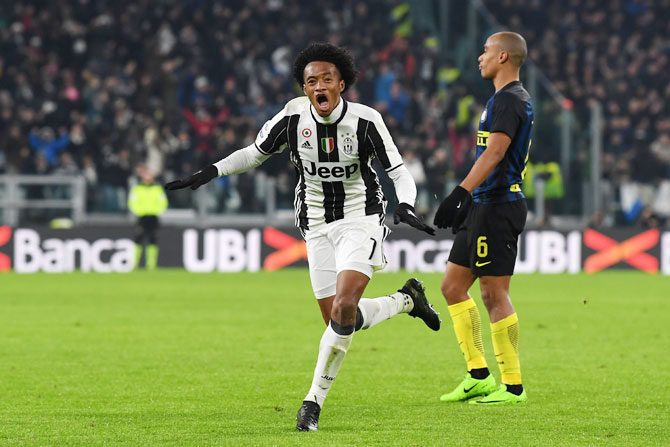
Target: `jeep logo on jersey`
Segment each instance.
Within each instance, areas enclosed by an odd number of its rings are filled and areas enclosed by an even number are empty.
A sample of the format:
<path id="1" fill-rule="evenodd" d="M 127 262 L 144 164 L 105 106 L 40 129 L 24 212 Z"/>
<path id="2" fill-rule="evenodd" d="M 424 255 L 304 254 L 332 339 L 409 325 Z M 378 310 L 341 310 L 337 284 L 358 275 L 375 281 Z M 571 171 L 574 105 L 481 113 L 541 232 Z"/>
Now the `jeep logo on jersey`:
<path id="1" fill-rule="evenodd" d="M 321 138 L 321 148 L 324 152 L 329 154 L 330 153 L 334 150 L 335 145 L 333 137 L 329 137 L 327 138 Z"/>
<path id="2" fill-rule="evenodd" d="M 349 179 L 358 172 L 358 164 L 343 165 L 338 163 L 333 163 L 323 162 L 317 167 L 315 162 L 311 161 L 309 165 L 305 165 L 304 170 L 309 176 L 315 176 L 323 179 L 336 178 L 334 179 L 345 177 L 343 178 Z"/>

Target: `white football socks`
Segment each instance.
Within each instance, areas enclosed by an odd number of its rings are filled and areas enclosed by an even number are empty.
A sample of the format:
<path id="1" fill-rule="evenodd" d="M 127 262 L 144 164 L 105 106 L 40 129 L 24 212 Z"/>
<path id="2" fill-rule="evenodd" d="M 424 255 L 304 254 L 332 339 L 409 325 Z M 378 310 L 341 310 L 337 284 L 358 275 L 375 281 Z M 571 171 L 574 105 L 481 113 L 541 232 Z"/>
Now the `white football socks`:
<path id="1" fill-rule="evenodd" d="M 391 295 L 370 299 L 364 298 L 360 299 L 358 306 L 363 318 L 363 322 L 361 329 L 367 329 L 392 317 L 399 313 L 407 313 L 413 311 L 413 302 L 407 294 L 401 292 L 397 292 Z"/>
<path id="2" fill-rule="evenodd" d="M 320 341 L 318 358 L 311 387 L 304 401 L 310 401 L 315 402 L 321 407 L 343 361 L 347 351 L 351 344 L 353 337 L 353 332 L 348 335 L 341 335 L 336 333 L 329 323 Z"/>
<path id="3" fill-rule="evenodd" d="M 321 407 L 333 383 L 353 339 L 353 332 L 348 335 L 342 335 L 335 332 L 329 323 L 320 341 L 318 358 L 314 373 L 312 384 L 308 393 L 303 400 L 315 402 Z M 360 299 L 358 307 L 363 317 L 363 324 L 361 329 L 367 329 L 390 318 L 399 313 L 407 313 L 413 311 L 413 302 L 407 294 L 401 292 L 397 292 L 391 295 L 370 299 L 364 298 Z"/>

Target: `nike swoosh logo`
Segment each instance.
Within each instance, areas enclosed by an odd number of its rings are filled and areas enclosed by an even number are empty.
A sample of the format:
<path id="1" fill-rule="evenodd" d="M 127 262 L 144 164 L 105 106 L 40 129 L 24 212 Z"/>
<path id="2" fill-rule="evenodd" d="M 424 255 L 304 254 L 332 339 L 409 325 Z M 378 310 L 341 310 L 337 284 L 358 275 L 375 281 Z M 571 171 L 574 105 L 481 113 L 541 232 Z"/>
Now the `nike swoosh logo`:
<path id="1" fill-rule="evenodd" d="M 461 206 L 461 203 L 460 201 L 456 207 L 458 210 Z"/>
<path id="2" fill-rule="evenodd" d="M 479 261 L 475 263 L 476 268 L 477 267 L 482 267 L 491 263 L 492 261 L 483 262 L 479 262 Z"/>
<path id="3" fill-rule="evenodd" d="M 464 392 L 467 393 L 471 391 L 476 385 L 473 386 L 469 388 L 464 388 Z"/>

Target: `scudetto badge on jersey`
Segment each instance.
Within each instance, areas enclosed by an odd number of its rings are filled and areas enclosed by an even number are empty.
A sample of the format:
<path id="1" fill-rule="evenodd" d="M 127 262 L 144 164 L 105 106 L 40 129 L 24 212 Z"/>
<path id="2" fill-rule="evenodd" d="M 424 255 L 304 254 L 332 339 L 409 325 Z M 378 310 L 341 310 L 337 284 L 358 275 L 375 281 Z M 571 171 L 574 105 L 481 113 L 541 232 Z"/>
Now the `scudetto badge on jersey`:
<path id="1" fill-rule="evenodd" d="M 324 152 L 329 154 L 333 151 L 335 147 L 334 138 L 332 137 L 328 137 L 326 138 L 321 138 L 321 148 Z"/>

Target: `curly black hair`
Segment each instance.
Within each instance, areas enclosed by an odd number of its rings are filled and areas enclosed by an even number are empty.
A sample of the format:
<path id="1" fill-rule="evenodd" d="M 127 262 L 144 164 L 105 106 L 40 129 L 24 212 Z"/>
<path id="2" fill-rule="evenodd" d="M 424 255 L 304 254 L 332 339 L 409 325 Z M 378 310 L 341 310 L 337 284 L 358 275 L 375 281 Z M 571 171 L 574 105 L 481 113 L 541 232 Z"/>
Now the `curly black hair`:
<path id="1" fill-rule="evenodd" d="M 296 58 L 293 65 L 293 76 L 301 87 L 304 83 L 304 70 L 307 64 L 314 61 L 323 61 L 333 63 L 339 71 L 341 79 L 344 80 L 345 84 L 343 91 L 344 92 L 355 83 L 358 74 L 353 57 L 346 49 L 327 43 L 312 43 L 300 52 Z"/>

